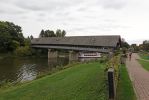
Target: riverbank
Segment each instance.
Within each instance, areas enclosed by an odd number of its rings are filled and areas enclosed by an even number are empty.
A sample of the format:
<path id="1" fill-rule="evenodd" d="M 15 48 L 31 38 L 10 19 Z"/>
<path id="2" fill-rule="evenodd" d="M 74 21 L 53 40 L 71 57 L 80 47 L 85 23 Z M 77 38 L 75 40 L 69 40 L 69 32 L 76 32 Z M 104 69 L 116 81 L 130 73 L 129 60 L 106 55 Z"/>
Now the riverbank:
<path id="1" fill-rule="evenodd" d="M 70 100 L 74 99 L 79 100 L 98 100 L 105 100 L 107 97 L 107 88 L 105 84 L 105 75 L 104 73 L 105 65 L 101 64 L 97 62 L 94 62 L 86 64 L 81 64 L 75 65 L 72 67 L 62 70 L 51 75 L 46 76 L 44 77 L 22 85 L 9 88 L 8 89 L 0 90 L 0 100 L 45 100 Z"/>
<path id="2" fill-rule="evenodd" d="M 36 57 L 40 58 L 38 57 L 44 58 L 48 58 L 48 56 L 44 54 L 42 55 L 38 55 L 24 56 L 20 56 L 13 54 L 15 53 L 9 52 L 7 53 L 0 53 L 0 60 L 6 58 L 38 58 Z"/>

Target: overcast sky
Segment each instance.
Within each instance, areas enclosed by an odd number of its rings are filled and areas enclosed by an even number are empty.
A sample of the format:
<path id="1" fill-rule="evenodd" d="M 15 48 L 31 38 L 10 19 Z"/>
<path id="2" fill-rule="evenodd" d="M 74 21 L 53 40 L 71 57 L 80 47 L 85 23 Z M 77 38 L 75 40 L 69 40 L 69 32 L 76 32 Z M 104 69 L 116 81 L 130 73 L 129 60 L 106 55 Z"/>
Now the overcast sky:
<path id="1" fill-rule="evenodd" d="M 40 33 L 41 29 L 52 29 L 50 30 L 62 29 L 66 30 L 67 34 L 67 36 L 86 35 L 121 35 L 121 37 L 125 38 L 125 40 L 131 44 L 132 43 L 141 43 L 142 41 L 143 40 L 148 39 L 149 41 L 149 0 L 0 0 L 0 20 L 5 21 L 10 21 L 21 26 L 23 30 L 24 36 L 28 36 L 32 34 L 34 37 L 38 37 L 39 33 Z"/>

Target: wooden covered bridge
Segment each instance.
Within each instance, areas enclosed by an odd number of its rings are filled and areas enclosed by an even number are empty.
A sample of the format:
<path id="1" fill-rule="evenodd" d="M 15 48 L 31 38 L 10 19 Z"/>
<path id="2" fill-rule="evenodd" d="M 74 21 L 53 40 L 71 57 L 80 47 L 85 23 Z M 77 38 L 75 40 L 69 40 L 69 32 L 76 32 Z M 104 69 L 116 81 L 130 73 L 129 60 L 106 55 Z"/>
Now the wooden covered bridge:
<path id="1" fill-rule="evenodd" d="M 55 55 L 55 52 L 51 52 L 51 49 L 59 49 L 68 50 L 72 52 L 72 51 L 79 52 L 95 52 L 106 53 L 111 52 L 116 49 L 120 47 L 121 45 L 121 37 L 118 35 L 106 35 L 104 36 L 80 36 L 64 37 L 52 37 L 42 38 L 38 38 L 32 39 L 31 44 L 32 47 L 35 48 L 44 48 L 49 49 L 49 54 L 48 52 L 49 57 L 51 57 Z"/>

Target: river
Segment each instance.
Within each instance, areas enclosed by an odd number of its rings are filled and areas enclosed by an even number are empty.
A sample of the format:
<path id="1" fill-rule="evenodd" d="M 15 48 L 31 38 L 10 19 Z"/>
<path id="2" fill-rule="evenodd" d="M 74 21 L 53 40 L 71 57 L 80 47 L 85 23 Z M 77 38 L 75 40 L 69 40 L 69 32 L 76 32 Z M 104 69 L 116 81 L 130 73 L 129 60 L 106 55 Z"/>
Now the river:
<path id="1" fill-rule="evenodd" d="M 64 66 L 68 64 L 68 58 L 61 58 L 49 59 L 49 61 L 47 57 L 37 58 L 39 57 L 35 58 L 12 58 L 8 57 L 10 58 L 5 58 L 0 60 L 0 84 L 2 84 L 4 82 L 22 82 L 29 81 L 34 79 L 41 73 L 45 73 L 53 70 L 54 68 L 59 66 L 60 67 Z"/>

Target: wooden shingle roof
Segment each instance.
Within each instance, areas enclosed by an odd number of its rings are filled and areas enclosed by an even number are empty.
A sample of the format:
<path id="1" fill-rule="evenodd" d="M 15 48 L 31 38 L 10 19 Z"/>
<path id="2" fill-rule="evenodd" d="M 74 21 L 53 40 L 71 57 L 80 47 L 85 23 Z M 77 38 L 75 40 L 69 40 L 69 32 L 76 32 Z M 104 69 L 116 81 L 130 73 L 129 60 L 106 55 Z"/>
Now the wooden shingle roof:
<path id="1" fill-rule="evenodd" d="M 106 35 L 104 36 L 80 36 L 64 37 L 52 37 L 40 38 L 32 39 L 31 44 L 33 45 L 37 44 L 41 45 L 39 44 L 44 45 L 71 45 L 86 46 L 98 46 L 111 47 L 115 47 L 117 46 L 117 42 L 118 44 L 121 40 L 120 36 L 118 35 Z"/>

